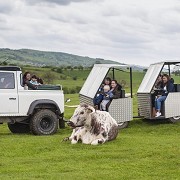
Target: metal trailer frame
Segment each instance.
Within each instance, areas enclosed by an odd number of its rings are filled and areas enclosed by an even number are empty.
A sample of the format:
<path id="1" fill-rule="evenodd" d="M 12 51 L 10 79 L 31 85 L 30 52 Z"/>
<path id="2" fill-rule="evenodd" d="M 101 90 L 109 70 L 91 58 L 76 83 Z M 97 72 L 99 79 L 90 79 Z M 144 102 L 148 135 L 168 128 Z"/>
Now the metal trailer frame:
<path id="1" fill-rule="evenodd" d="M 131 97 L 125 97 L 117 99 L 113 99 L 108 109 L 108 110 L 111 115 L 117 122 L 120 128 L 123 128 L 127 126 L 129 121 L 133 120 L 133 113 L 132 86 L 132 69 L 130 66 L 117 64 L 95 64 L 92 69 L 83 86 L 79 93 L 80 99 L 80 103 L 85 103 L 89 105 L 93 106 L 93 100 L 97 93 L 99 88 L 103 82 L 105 78 L 111 69 L 112 69 L 113 73 L 113 80 L 115 76 L 114 70 L 119 70 L 123 68 L 129 68 L 130 78 Z"/>
<path id="2" fill-rule="evenodd" d="M 170 119 L 171 122 L 176 122 L 174 121 L 180 120 L 180 84 L 176 84 L 176 91 L 168 94 L 168 95 L 162 107 L 162 116 L 161 116 L 157 118 L 153 117 L 152 108 L 152 91 L 159 74 L 160 74 L 166 64 L 168 66 L 168 70 L 169 76 L 171 71 L 170 69 L 170 65 L 175 65 L 180 64 L 180 61 L 167 61 L 165 62 L 161 62 L 153 64 L 150 65 L 137 92 L 139 117 L 140 116 L 146 119 Z"/>

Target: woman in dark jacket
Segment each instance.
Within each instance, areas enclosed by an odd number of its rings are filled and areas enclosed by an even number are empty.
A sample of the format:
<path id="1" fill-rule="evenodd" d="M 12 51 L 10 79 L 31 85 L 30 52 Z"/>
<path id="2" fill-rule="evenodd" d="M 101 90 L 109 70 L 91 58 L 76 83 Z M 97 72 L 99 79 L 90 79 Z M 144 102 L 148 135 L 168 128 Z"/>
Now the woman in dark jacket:
<path id="1" fill-rule="evenodd" d="M 31 76 L 30 72 L 25 72 L 23 76 L 23 85 L 24 85 L 30 82 L 31 78 Z"/>
<path id="2" fill-rule="evenodd" d="M 116 99 L 121 98 L 121 94 L 122 86 L 119 84 L 118 84 L 116 80 L 112 80 L 111 83 L 111 90 L 109 91 L 111 91 L 113 95 L 110 99 L 113 100 L 111 99 Z M 108 111 L 109 106 L 111 102 L 111 100 L 106 106 L 106 111 Z"/>
<path id="3" fill-rule="evenodd" d="M 122 86 L 119 84 L 118 84 L 116 80 L 112 80 L 111 83 L 111 91 L 113 94 L 112 100 L 113 99 L 117 99 L 121 97 L 121 92 Z"/>
<path id="4" fill-rule="evenodd" d="M 30 83 L 31 79 L 31 75 L 30 72 L 25 72 L 25 74 L 23 76 L 23 86 L 26 86 L 31 89 L 37 89 L 36 86 Z"/>
<path id="5" fill-rule="evenodd" d="M 163 90 L 161 95 L 158 95 L 156 99 L 155 100 L 155 106 L 157 113 L 156 112 L 156 117 L 162 116 L 161 115 L 161 111 L 160 113 L 161 109 L 161 105 L 163 101 L 164 102 L 169 92 L 174 92 L 175 90 L 174 91 L 174 86 L 170 79 L 169 80 L 169 76 L 166 74 L 165 73 L 162 77 L 162 84 L 161 86 L 162 90 Z"/>

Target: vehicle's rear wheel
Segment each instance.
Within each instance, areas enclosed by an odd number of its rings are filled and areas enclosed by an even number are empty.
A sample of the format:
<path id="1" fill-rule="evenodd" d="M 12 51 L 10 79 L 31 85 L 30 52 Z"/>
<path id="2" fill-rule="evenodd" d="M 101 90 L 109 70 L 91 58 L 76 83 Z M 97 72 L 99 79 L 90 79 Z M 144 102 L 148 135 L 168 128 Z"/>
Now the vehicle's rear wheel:
<path id="1" fill-rule="evenodd" d="M 17 122 L 13 124 L 12 123 L 8 123 L 8 127 L 11 132 L 14 133 L 29 133 L 30 131 L 30 129 L 29 124 L 17 123 Z"/>
<path id="2" fill-rule="evenodd" d="M 118 128 L 120 129 L 127 128 L 129 123 L 127 120 L 126 122 L 124 122 L 118 123 Z"/>
<path id="3" fill-rule="evenodd" d="M 169 122 L 173 123 L 177 123 L 175 122 L 180 121 L 180 116 L 177 116 L 169 118 Z"/>
<path id="4" fill-rule="evenodd" d="M 36 112 L 32 117 L 30 121 L 30 128 L 33 134 L 38 135 L 50 135 L 56 133 L 58 128 L 58 119 L 56 114 L 52 111 L 47 109 L 43 109 Z"/>

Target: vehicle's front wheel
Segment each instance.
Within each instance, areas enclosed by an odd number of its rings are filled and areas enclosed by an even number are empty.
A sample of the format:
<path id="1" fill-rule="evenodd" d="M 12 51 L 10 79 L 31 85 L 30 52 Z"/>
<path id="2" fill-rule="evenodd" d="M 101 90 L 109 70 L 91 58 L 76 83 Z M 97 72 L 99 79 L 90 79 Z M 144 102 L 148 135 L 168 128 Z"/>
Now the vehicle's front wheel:
<path id="1" fill-rule="evenodd" d="M 32 117 L 30 121 L 30 128 L 33 134 L 38 135 L 51 135 L 57 132 L 58 126 L 58 119 L 56 114 L 52 111 L 47 109 L 43 109 L 36 112 Z"/>
<path id="2" fill-rule="evenodd" d="M 8 123 L 8 127 L 11 132 L 14 133 L 29 133 L 30 131 L 30 129 L 29 124 L 17 123 L 17 122 L 13 124 L 12 123 Z"/>
<path id="3" fill-rule="evenodd" d="M 180 121 L 180 116 L 177 116 L 169 118 L 169 122 L 173 123 L 177 123 L 175 122 Z"/>
<path id="4" fill-rule="evenodd" d="M 127 120 L 126 122 L 122 122 L 118 123 L 118 128 L 120 129 L 127 128 L 129 123 Z"/>

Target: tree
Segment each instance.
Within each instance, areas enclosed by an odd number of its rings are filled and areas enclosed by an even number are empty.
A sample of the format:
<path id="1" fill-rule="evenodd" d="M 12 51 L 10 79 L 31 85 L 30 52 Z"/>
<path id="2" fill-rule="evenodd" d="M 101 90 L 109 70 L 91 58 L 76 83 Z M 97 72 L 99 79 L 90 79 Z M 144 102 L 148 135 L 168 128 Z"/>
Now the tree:
<path id="1" fill-rule="evenodd" d="M 71 66 L 67 66 L 67 69 L 71 69 Z"/>
<path id="2" fill-rule="evenodd" d="M 71 79 L 76 80 L 77 80 L 77 76 L 75 76 Z"/>
<path id="3" fill-rule="evenodd" d="M 143 69 L 143 72 L 147 72 L 147 69 Z"/>
<path id="4" fill-rule="evenodd" d="M 5 61 L 1 64 L 5 66 L 9 64 Z"/>
<path id="5" fill-rule="evenodd" d="M 178 70 L 174 72 L 175 76 L 180 76 L 180 70 Z"/>
<path id="6" fill-rule="evenodd" d="M 0 66 L 1 65 L 5 66 L 8 65 L 7 60 L 6 60 L 2 62 L 0 62 Z"/>
<path id="7" fill-rule="evenodd" d="M 81 66 L 78 66 L 79 71 L 80 70 L 83 70 L 83 66 L 79 65 Z"/>
<path id="8" fill-rule="evenodd" d="M 43 75 L 43 77 L 44 81 L 48 83 L 46 84 L 51 84 L 53 81 L 55 77 L 55 76 L 52 72 L 48 71 Z"/>
<path id="9" fill-rule="evenodd" d="M 61 68 L 57 68 L 56 72 L 57 70 L 57 73 L 63 73 L 63 72 Z"/>
<path id="10" fill-rule="evenodd" d="M 100 64 L 102 63 L 98 60 L 96 60 L 95 64 Z"/>

